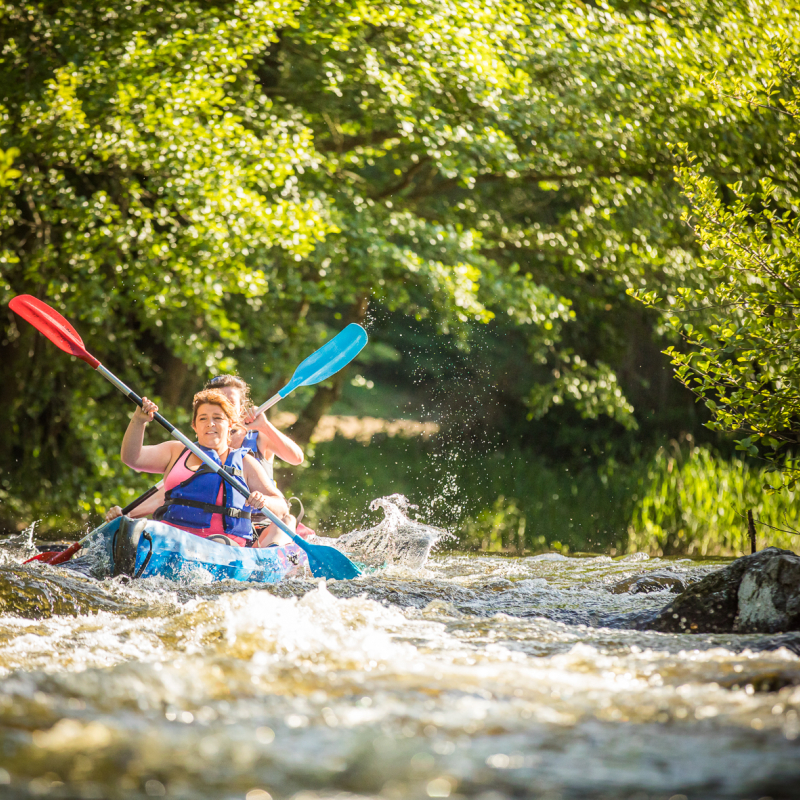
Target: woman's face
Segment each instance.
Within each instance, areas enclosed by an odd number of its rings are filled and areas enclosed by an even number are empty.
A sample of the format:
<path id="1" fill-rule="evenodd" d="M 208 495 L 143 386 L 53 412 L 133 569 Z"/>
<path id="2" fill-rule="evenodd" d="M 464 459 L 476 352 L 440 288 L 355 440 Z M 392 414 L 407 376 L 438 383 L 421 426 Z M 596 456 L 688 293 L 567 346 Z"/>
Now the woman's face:
<path id="1" fill-rule="evenodd" d="M 192 426 L 196 433 L 199 444 L 205 447 L 218 451 L 228 447 L 231 424 L 221 407 L 210 403 L 204 403 L 199 406 Z"/>
<path id="2" fill-rule="evenodd" d="M 235 387 L 223 387 L 217 390 L 226 396 L 233 406 L 237 415 L 241 415 L 242 411 L 242 394 L 241 390 Z"/>
<path id="3" fill-rule="evenodd" d="M 218 390 L 223 393 L 233 406 L 237 417 L 240 421 L 231 427 L 230 436 L 230 446 L 233 448 L 241 447 L 247 430 L 241 420 L 241 417 L 244 410 L 242 406 L 242 391 L 235 387 L 223 387 Z"/>

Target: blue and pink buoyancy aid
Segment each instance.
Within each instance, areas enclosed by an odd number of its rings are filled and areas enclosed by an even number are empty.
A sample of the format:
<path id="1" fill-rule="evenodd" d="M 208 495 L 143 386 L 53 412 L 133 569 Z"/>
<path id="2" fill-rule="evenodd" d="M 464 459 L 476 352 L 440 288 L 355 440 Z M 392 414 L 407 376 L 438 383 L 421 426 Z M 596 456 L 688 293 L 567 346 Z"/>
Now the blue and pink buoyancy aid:
<path id="1" fill-rule="evenodd" d="M 166 492 L 164 505 L 159 510 L 159 518 L 164 521 L 199 529 L 210 528 L 212 514 L 222 514 L 224 532 L 249 540 L 253 540 L 252 513 L 256 510 L 246 504 L 246 498 L 236 491 L 208 467 L 203 464 L 186 480 Z M 197 444 L 203 451 L 227 472 L 241 481 L 244 487 L 244 458 L 251 450 L 244 447 L 229 451 L 224 466 L 215 451 Z M 224 483 L 223 505 L 216 504 L 220 489 Z M 209 497 L 215 501 L 209 504 Z"/>

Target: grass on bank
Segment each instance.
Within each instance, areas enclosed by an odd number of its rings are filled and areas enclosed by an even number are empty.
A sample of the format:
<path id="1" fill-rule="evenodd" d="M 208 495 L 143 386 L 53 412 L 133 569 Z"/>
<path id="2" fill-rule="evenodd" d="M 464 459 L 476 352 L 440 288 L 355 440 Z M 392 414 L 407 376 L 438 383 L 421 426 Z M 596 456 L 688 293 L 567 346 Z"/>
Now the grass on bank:
<path id="1" fill-rule="evenodd" d="M 795 494 L 767 490 L 778 483 L 775 475 L 736 458 L 727 461 L 704 447 L 680 447 L 674 443 L 648 460 L 624 466 L 610 460 L 600 468 L 574 470 L 549 464 L 535 453 L 509 448 L 484 455 L 460 449 L 449 450 L 442 441 L 379 436 L 368 446 L 340 438 L 317 444 L 310 468 L 300 472 L 292 488 L 304 498 L 312 524 L 331 534 L 377 523 L 382 514 L 368 511 L 372 498 L 401 493 L 420 508 L 414 513 L 425 522 L 446 528 L 456 536 L 448 544 L 455 549 L 516 553 L 556 550 L 564 552 L 588 551 L 615 554 L 636 551 L 657 555 L 741 555 L 750 552 L 745 511 L 752 508 L 758 524 L 758 549 L 771 545 L 792 549 L 800 545 L 800 537 L 768 528 L 800 529 Z"/>
<path id="2" fill-rule="evenodd" d="M 800 545 L 800 536 L 786 531 L 800 529 L 797 492 L 775 491 L 781 482 L 778 474 L 736 458 L 725 460 L 703 447 L 680 449 L 675 442 L 669 449 L 660 449 L 639 480 L 640 496 L 632 510 L 629 528 L 629 550 L 659 554 L 720 555 L 739 555 L 751 552 L 745 514 L 751 508 L 756 522 L 758 549 L 771 545 L 794 550 Z"/>

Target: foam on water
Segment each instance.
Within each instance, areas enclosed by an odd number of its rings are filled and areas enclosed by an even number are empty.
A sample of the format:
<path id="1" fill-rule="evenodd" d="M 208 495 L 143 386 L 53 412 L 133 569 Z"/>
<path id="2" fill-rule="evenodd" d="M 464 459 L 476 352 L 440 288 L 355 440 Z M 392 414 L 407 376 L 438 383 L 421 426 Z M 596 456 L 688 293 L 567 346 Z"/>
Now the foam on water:
<path id="1" fill-rule="evenodd" d="M 602 626 L 602 614 L 642 611 L 666 604 L 667 594 L 612 594 L 607 589 L 622 579 L 665 568 L 691 581 L 715 567 L 663 560 L 434 556 L 416 570 L 403 561 L 348 583 L 292 579 L 270 588 L 227 583 L 97 581 L 53 568 L 8 562 L 0 566 L 0 585 L 17 586 L 28 601 L 0 615 L 0 784 L 7 779 L 14 796 L 242 798 L 253 789 L 276 798 L 378 797 L 390 800 L 421 797 L 631 797 L 790 797 L 800 775 L 800 659 L 787 648 L 759 650 L 766 637 L 669 635 Z"/>

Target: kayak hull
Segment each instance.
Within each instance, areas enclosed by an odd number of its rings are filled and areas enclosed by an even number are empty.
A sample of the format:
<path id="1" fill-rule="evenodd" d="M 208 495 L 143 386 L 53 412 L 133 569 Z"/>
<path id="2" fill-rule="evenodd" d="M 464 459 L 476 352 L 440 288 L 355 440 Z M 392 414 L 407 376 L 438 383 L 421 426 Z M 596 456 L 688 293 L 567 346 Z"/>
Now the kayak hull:
<path id="1" fill-rule="evenodd" d="M 308 562 L 305 552 L 293 543 L 283 547 L 245 548 L 218 543 L 176 528 L 161 522 L 120 517 L 103 527 L 101 545 L 108 560 L 110 575 L 124 574 L 137 579 L 158 576 L 177 581 L 195 580 L 212 581 L 231 580 L 256 583 L 275 583 L 295 573 Z"/>

